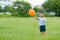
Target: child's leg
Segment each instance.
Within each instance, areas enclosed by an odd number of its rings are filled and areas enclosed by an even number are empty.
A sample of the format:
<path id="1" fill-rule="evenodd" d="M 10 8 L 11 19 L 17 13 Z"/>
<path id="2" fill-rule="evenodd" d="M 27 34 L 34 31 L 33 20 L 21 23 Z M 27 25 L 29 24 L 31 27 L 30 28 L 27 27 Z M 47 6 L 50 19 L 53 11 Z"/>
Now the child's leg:
<path id="1" fill-rule="evenodd" d="M 46 36 L 46 33 L 45 32 L 41 32 L 41 36 L 44 36 L 42 37 Z"/>
<path id="2" fill-rule="evenodd" d="M 44 39 L 42 40 L 46 40 L 46 33 L 45 32 L 41 32 L 41 37 Z"/>

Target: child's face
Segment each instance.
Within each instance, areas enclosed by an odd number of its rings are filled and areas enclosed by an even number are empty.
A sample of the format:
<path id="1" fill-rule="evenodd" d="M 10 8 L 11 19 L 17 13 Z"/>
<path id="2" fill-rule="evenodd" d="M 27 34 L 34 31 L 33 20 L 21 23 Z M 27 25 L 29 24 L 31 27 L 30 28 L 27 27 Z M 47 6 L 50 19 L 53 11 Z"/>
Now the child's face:
<path id="1" fill-rule="evenodd" d="M 44 17 L 44 14 L 42 13 L 41 12 L 40 17 Z"/>

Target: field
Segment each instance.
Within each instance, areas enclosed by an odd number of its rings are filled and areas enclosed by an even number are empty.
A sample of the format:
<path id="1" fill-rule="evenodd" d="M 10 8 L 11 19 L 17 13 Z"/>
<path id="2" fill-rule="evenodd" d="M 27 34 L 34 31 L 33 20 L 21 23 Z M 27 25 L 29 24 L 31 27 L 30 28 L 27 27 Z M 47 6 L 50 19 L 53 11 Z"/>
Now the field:
<path id="1" fill-rule="evenodd" d="M 13 17 L 11 18 L 0 18 L 0 40 L 42 40 L 41 36 L 40 35 L 39 29 L 39 25 L 37 20 L 36 19 L 34 23 L 34 18 L 23 18 L 15 17 L 17 18 Z M 47 34 L 46 40 L 60 40 L 60 18 L 58 17 L 47 17 L 48 22 L 47 23 L 47 27 L 46 36 Z"/>

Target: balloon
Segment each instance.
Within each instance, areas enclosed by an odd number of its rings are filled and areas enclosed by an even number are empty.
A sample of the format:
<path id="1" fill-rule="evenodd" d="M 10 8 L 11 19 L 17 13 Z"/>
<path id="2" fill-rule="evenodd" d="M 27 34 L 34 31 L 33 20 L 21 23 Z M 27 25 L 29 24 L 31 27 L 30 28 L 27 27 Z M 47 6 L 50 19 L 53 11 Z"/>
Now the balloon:
<path id="1" fill-rule="evenodd" d="M 32 9 L 29 10 L 29 15 L 31 16 L 35 16 L 35 11 Z"/>

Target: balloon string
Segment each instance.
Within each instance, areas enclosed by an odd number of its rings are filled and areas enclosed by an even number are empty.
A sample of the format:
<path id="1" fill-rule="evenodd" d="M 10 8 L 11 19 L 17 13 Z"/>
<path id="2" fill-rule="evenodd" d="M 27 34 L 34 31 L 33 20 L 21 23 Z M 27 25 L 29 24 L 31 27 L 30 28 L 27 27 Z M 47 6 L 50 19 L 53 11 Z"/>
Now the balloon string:
<path id="1" fill-rule="evenodd" d="M 33 28 L 33 32 L 32 30 L 33 34 L 31 35 L 32 39 L 33 40 L 35 40 L 35 18 L 33 21 L 33 27 L 32 25 Z"/>

